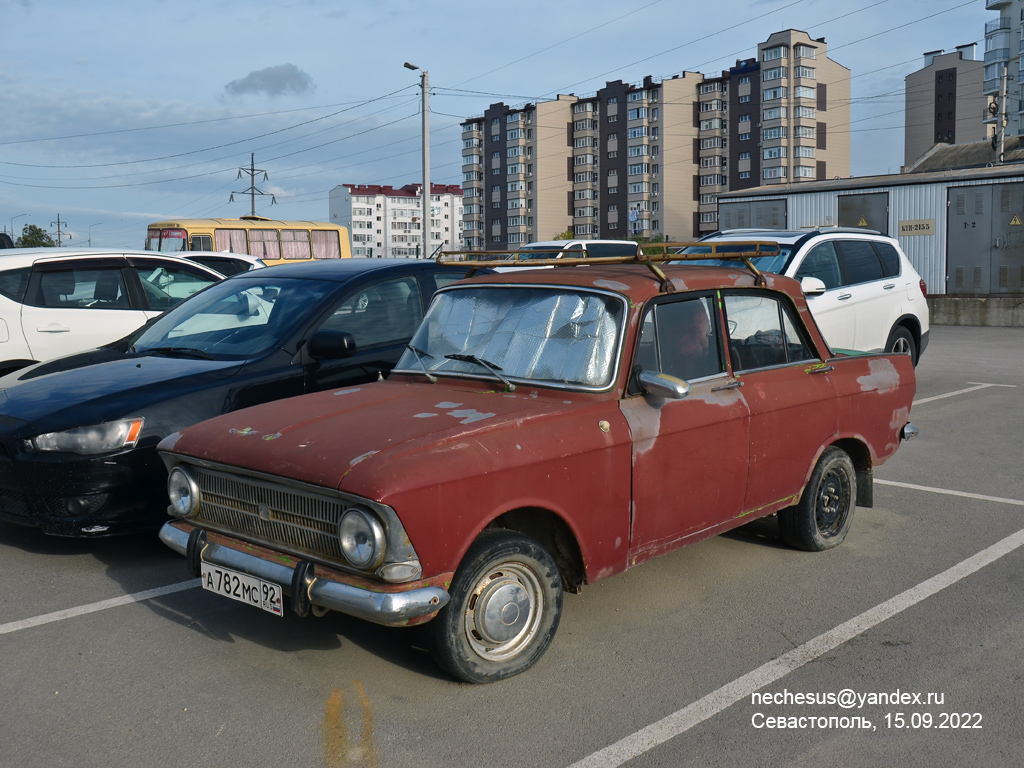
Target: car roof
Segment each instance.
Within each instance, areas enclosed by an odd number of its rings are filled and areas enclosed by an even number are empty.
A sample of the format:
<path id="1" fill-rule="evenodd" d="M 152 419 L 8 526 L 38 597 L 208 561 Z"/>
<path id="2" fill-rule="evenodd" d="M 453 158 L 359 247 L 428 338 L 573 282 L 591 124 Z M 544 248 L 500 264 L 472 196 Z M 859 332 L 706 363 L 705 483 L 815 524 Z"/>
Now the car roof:
<path id="1" fill-rule="evenodd" d="M 458 263 L 441 265 L 430 259 L 400 258 L 344 258 L 315 260 L 277 264 L 258 270 L 251 270 L 234 276 L 229 279 L 265 279 L 268 275 L 343 282 L 358 276 L 370 273 L 385 275 L 390 272 L 400 273 L 436 271 L 442 269 L 449 271 L 459 271 L 466 268 L 460 267 Z"/>
<path id="2" fill-rule="evenodd" d="M 74 260 L 92 258 L 128 257 L 165 259 L 172 262 L 180 262 L 221 277 L 222 275 L 198 263 L 173 254 L 150 251 L 130 249 L 86 248 L 64 248 L 43 247 L 39 248 L 5 249 L 0 256 L 0 270 L 31 266 L 37 262 L 42 263 L 61 260 Z"/>
<path id="3" fill-rule="evenodd" d="M 491 284 L 544 285 L 571 288 L 610 291 L 624 295 L 632 302 L 640 302 L 666 293 L 659 278 L 646 266 L 638 264 L 596 264 L 572 266 L 557 266 L 552 269 L 533 269 L 525 267 L 512 267 L 499 273 L 471 278 L 469 285 Z M 756 277 L 738 261 L 735 266 L 721 267 L 694 264 L 660 263 L 659 267 L 671 282 L 673 293 L 693 291 L 708 291 L 720 288 L 756 287 Z M 798 298 L 798 305 L 802 304 L 802 291 L 799 283 L 794 279 L 770 273 L 763 273 L 768 288 L 781 291 Z"/>
<path id="4" fill-rule="evenodd" d="M 722 230 L 708 235 L 701 238 L 701 242 L 707 241 L 730 240 L 767 240 L 787 244 L 793 244 L 803 239 L 824 235 L 860 235 L 878 238 L 892 239 L 876 230 L 844 227 L 821 227 L 807 230 L 779 230 L 763 228 L 753 228 Z"/>
<path id="5" fill-rule="evenodd" d="M 538 241 L 519 246 L 519 250 L 526 248 L 563 248 L 579 244 L 589 245 L 596 244 L 615 244 L 630 243 L 635 245 L 635 241 L 608 239 L 602 239 L 586 240 L 575 239 L 571 240 Z"/>

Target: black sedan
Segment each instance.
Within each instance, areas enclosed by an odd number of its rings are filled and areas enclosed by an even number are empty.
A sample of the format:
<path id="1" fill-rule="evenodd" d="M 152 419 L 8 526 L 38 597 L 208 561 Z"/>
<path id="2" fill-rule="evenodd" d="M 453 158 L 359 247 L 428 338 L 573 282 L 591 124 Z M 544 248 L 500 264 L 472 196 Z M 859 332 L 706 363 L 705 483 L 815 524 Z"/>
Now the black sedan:
<path id="1" fill-rule="evenodd" d="M 164 436 L 213 416 L 271 400 L 372 381 L 390 371 L 413 334 L 435 289 L 464 277 L 467 270 L 420 260 L 361 260 L 343 259 L 272 267 L 239 274 L 194 295 L 124 339 L 106 347 L 41 363 L 0 378 L 0 519 L 37 527 L 51 535 L 89 537 L 156 528 L 166 517 L 166 474 L 154 448 Z"/>

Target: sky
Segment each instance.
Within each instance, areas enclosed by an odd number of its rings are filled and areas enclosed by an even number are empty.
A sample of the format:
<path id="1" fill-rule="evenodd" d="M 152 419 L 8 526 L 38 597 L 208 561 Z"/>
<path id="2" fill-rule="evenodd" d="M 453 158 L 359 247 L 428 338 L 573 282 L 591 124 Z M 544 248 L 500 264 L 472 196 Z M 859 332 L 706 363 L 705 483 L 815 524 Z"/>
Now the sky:
<path id="1" fill-rule="evenodd" d="M 63 245 L 142 248 L 147 222 L 182 217 L 235 217 L 250 214 L 250 175 L 238 173 L 256 159 L 256 214 L 279 219 L 328 220 L 330 190 L 342 183 L 401 185 L 421 182 L 420 72 L 402 67 L 407 61 L 430 72 L 431 182 L 461 184 L 461 122 L 500 100 L 513 107 L 563 94 L 592 95 L 608 81 L 640 82 L 645 76 L 666 77 L 686 71 L 718 76 L 740 59 L 755 57 L 757 45 L 775 31 L 793 28 L 826 40 L 829 57 L 851 70 L 851 173 L 856 176 L 898 172 L 903 161 L 904 77 L 924 66 L 923 53 L 977 43 L 976 59 L 984 56 L 984 25 L 997 17 L 981 0 L 693 0 L 457 2 L 446 0 L 348 2 L 341 0 L 97 0 L 0 0 L 0 228 L 20 234 L 26 222 L 56 235 L 59 216 Z"/>

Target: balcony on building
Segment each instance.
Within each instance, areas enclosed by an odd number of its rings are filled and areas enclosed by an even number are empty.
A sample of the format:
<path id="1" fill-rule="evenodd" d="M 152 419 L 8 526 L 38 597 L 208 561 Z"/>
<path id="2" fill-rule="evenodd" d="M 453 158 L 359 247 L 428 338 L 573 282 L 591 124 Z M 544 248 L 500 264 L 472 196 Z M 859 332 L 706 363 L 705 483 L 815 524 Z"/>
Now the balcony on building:
<path id="1" fill-rule="evenodd" d="M 1011 0 L 986 0 L 986 10 L 1000 10 L 1007 7 L 1011 4 Z"/>

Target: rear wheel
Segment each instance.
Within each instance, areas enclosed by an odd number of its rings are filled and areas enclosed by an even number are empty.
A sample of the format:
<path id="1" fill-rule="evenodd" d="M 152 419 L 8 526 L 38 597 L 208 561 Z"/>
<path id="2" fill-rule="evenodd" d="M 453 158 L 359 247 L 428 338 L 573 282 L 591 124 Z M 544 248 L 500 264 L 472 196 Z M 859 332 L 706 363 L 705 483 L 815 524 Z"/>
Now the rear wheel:
<path id="1" fill-rule="evenodd" d="M 505 530 L 485 530 L 468 550 L 452 581 L 449 602 L 429 624 L 434 659 L 445 669 L 459 679 L 474 683 L 493 682 L 521 673 L 535 664 L 547 649 L 558 627 L 562 604 L 562 583 L 558 567 L 546 549 L 530 538 Z"/>
<path id="2" fill-rule="evenodd" d="M 886 347 L 887 352 L 899 354 L 906 354 L 910 356 L 912 362 L 916 367 L 917 361 L 917 349 L 913 336 L 909 330 L 902 326 L 897 326 L 890 334 Z"/>
<path id="3" fill-rule="evenodd" d="M 809 551 L 822 551 L 836 547 L 844 540 L 852 524 L 856 498 L 856 475 L 852 461 L 844 451 L 831 446 L 821 455 L 798 505 L 779 511 L 778 518 L 782 538 L 791 546 Z"/>

